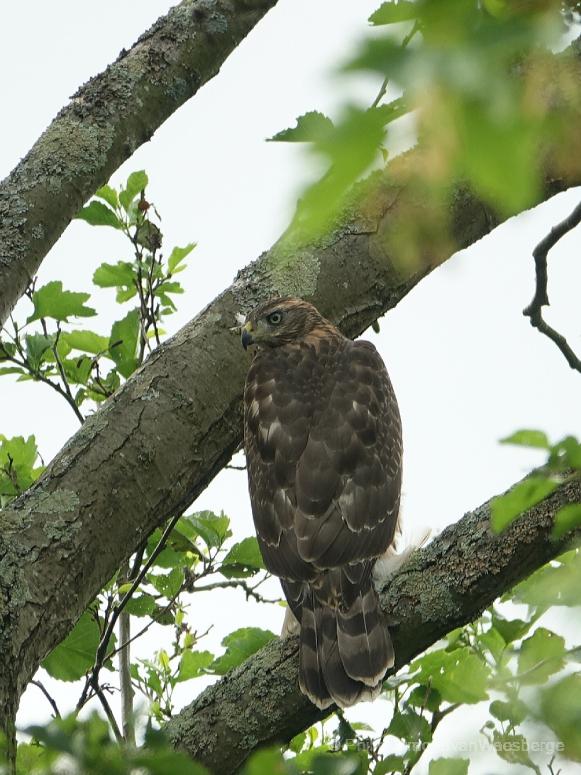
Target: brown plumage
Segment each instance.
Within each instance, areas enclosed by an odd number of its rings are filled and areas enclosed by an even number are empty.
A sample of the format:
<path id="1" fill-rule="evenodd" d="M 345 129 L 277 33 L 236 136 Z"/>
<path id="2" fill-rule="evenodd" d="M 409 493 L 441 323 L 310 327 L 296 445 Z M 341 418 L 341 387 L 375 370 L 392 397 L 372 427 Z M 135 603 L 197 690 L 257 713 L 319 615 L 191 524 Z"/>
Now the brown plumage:
<path id="1" fill-rule="evenodd" d="M 245 390 L 245 445 L 251 503 L 259 545 L 267 568 L 279 577 L 289 605 L 300 624 L 300 689 L 321 709 L 334 703 L 343 707 L 378 695 L 386 670 L 394 664 L 393 649 L 371 576 L 375 561 L 392 543 L 397 524 L 401 483 L 401 425 L 396 399 L 384 364 L 372 343 L 347 339 L 309 303 L 293 298 L 273 299 L 252 312 L 242 330 L 242 344 L 257 344 L 257 350 L 248 373 Z"/>

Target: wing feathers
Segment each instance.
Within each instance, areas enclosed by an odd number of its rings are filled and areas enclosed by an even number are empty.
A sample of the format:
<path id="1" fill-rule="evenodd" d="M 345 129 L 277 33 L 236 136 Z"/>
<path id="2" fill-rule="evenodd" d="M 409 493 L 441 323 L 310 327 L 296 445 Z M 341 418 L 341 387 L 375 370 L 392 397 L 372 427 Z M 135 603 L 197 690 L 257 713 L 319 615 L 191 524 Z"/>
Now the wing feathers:
<path id="1" fill-rule="evenodd" d="M 370 576 L 376 559 L 392 544 L 398 516 L 401 481 L 401 428 L 396 400 L 383 362 L 371 343 L 350 341 L 336 334 L 259 350 L 250 369 L 245 390 L 245 441 L 251 502 L 260 547 L 268 570 L 280 577 L 289 605 L 301 624 L 300 657 L 300 683 L 302 691 L 321 709 L 336 703 L 343 707 L 378 695 L 385 672 L 394 664 L 393 648 Z"/>

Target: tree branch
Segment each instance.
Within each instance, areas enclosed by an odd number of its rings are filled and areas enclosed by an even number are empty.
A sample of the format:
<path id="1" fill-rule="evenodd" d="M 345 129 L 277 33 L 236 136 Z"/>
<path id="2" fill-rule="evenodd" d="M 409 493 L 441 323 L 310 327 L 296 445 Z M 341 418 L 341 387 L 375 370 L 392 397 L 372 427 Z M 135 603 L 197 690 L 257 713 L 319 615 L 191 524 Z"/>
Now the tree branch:
<path id="1" fill-rule="evenodd" d="M 389 620 L 397 623 L 390 628 L 395 650 L 396 671 L 451 630 L 473 620 L 499 596 L 566 548 L 572 535 L 553 542 L 551 535 L 554 514 L 563 505 L 581 501 L 581 483 L 578 479 L 563 485 L 545 501 L 533 508 L 499 536 L 490 530 L 490 502 L 465 515 L 459 522 L 447 528 L 425 549 L 418 550 L 402 568 L 381 586 L 381 601 Z M 298 685 L 298 637 L 274 641 L 205 691 L 191 704 L 169 722 L 166 729 L 174 745 L 220 775 L 235 772 L 254 749 L 262 745 L 288 742 L 295 735 L 334 710 L 319 711 L 300 691 Z"/>
<path id="2" fill-rule="evenodd" d="M 533 254 L 535 264 L 536 280 L 535 294 L 532 301 L 523 311 L 523 315 L 529 317 L 532 326 L 536 328 L 555 343 L 567 361 L 570 367 L 581 372 L 581 360 L 575 353 L 566 340 L 564 336 L 547 324 L 542 315 L 542 307 L 549 305 L 547 286 L 548 281 L 547 272 L 547 261 L 548 253 L 557 243 L 560 239 L 576 227 L 581 221 L 581 203 L 579 203 L 568 217 L 555 226 L 551 230 L 535 248 Z"/>
<path id="3" fill-rule="evenodd" d="M 36 272 L 42 260 L 82 205 L 140 145 L 147 141 L 165 120 L 217 73 L 226 58 L 277 0 L 183 0 L 142 35 L 128 51 L 123 50 L 115 62 L 79 89 L 67 106 L 63 108 L 26 156 L 0 186 L 0 327 Z"/>

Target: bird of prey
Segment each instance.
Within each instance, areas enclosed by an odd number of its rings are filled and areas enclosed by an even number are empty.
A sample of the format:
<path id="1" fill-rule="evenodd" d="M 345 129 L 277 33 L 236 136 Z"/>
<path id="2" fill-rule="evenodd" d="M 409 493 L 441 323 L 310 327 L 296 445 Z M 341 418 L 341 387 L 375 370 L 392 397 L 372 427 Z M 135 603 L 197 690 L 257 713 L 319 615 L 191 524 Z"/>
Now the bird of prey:
<path id="1" fill-rule="evenodd" d="M 300 688 L 318 708 L 343 707 L 378 695 L 386 670 L 394 664 L 393 648 L 372 578 L 374 563 L 392 544 L 398 521 L 402 465 L 401 423 L 395 395 L 383 361 L 371 342 L 349 340 L 312 305 L 298 298 L 276 298 L 252 311 L 242 328 L 242 344 L 257 346 L 246 380 L 244 433 L 251 504 L 260 549 L 267 569 L 280 578 L 287 602 L 300 624 Z"/>

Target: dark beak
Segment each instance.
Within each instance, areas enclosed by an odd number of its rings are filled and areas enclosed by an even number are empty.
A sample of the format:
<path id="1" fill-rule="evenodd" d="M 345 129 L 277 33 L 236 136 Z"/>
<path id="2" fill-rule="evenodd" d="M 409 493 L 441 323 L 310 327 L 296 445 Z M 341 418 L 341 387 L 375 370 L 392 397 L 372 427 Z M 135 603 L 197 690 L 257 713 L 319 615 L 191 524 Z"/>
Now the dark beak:
<path id="1" fill-rule="evenodd" d="M 243 328 L 241 338 L 242 345 L 246 351 L 248 346 L 253 343 L 253 339 L 251 333 L 245 328 Z"/>

